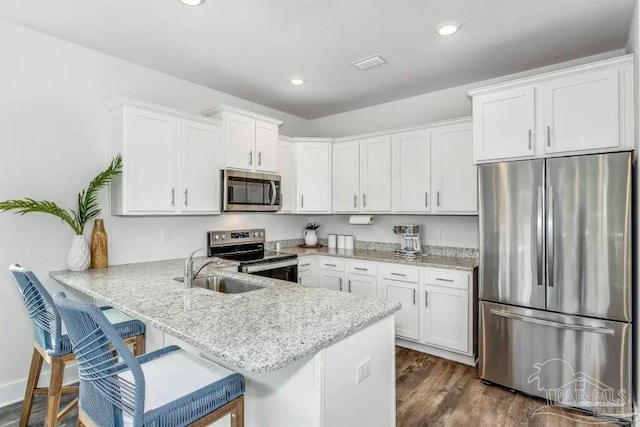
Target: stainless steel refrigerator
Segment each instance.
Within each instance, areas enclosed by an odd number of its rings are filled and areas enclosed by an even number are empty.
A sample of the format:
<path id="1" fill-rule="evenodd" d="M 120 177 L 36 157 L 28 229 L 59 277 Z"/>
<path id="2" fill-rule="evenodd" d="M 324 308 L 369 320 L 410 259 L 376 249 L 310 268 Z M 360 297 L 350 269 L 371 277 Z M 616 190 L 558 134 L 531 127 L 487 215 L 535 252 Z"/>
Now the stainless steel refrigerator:
<path id="1" fill-rule="evenodd" d="M 632 411 L 632 362 L 631 358 L 632 284 L 631 253 L 632 247 L 632 155 L 629 151 L 617 153 L 498 163 L 479 166 L 480 226 L 480 302 L 479 375 L 484 380 L 567 405 L 615 416 L 624 416 Z"/>

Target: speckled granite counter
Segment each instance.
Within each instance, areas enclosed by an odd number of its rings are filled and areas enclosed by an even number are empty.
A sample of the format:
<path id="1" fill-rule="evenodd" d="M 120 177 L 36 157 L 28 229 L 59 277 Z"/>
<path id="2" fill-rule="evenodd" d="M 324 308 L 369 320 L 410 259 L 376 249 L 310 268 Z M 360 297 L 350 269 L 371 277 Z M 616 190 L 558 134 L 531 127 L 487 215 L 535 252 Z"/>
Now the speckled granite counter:
<path id="1" fill-rule="evenodd" d="M 406 258 L 395 256 L 394 252 L 390 251 L 384 251 L 360 249 L 351 250 L 322 248 L 316 249 L 308 249 L 297 247 L 288 247 L 281 250 L 284 253 L 295 254 L 299 256 L 321 255 L 362 260 L 377 262 L 395 263 L 415 266 L 426 267 L 471 271 L 478 266 L 478 260 L 474 258 L 443 256 L 426 255 L 414 258 Z"/>
<path id="2" fill-rule="evenodd" d="M 172 279 L 182 275 L 183 260 L 164 261 L 123 265 L 83 272 L 58 271 L 49 273 L 51 277 L 61 283 L 89 295 L 221 359 L 238 368 L 257 373 L 274 371 L 330 345 L 396 312 L 401 304 L 346 293 L 303 287 L 297 284 L 236 272 L 230 263 L 222 267 L 208 266 L 200 275 L 212 273 L 237 278 L 264 286 L 265 289 L 239 294 L 222 294 L 199 288 L 185 290 L 182 284 Z M 194 265 L 199 266 L 203 259 L 196 259 Z"/>

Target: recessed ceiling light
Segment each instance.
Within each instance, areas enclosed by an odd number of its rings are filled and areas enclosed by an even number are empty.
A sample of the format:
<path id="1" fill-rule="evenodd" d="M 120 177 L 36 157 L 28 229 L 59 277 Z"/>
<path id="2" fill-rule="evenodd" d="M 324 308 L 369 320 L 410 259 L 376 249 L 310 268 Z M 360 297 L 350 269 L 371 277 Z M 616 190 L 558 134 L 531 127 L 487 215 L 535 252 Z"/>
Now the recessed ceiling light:
<path id="1" fill-rule="evenodd" d="M 183 4 L 189 6 L 199 6 L 203 4 L 205 0 L 178 0 Z"/>
<path id="2" fill-rule="evenodd" d="M 443 36 L 447 36 L 451 35 L 455 33 L 460 29 L 461 25 L 459 22 L 455 21 L 447 21 L 442 23 L 437 26 L 437 31 L 439 35 Z"/>
<path id="3" fill-rule="evenodd" d="M 293 77 L 290 79 L 290 83 L 297 86 L 304 84 L 305 81 L 304 78 L 300 77 Z"/>

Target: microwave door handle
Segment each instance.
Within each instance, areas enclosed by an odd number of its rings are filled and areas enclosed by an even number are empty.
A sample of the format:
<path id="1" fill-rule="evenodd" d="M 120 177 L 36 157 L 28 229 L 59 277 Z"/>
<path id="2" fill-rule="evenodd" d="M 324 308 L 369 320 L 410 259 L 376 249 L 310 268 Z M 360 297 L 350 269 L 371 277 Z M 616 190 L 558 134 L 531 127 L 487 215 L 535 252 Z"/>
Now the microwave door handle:
<path id="1" fill-rule="evenodd" d="M 274 205 L 276 204 L 277 196 L 277 188 L 275 183 L 276 182 L 272 180 L 271 179 L 270 184 L 272 195 L 270 201 L 270 205 Z"/>

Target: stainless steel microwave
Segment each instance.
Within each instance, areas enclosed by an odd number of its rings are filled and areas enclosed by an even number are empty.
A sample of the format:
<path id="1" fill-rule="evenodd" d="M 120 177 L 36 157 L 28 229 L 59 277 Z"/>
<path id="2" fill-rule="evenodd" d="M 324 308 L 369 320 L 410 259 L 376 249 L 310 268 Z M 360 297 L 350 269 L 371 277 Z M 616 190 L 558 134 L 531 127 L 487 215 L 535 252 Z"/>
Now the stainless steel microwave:
<path id="1" fill-rule="evenodd" d="M 253 212 L 273 212 L 281 209 L 281 177 L 278 175 L 232 170 L 227 169 L 222 171 L 222 177 L 223 187 L 222 191 L 223 201 L 223 211 L 230 212 L 236 211 Z"/>

